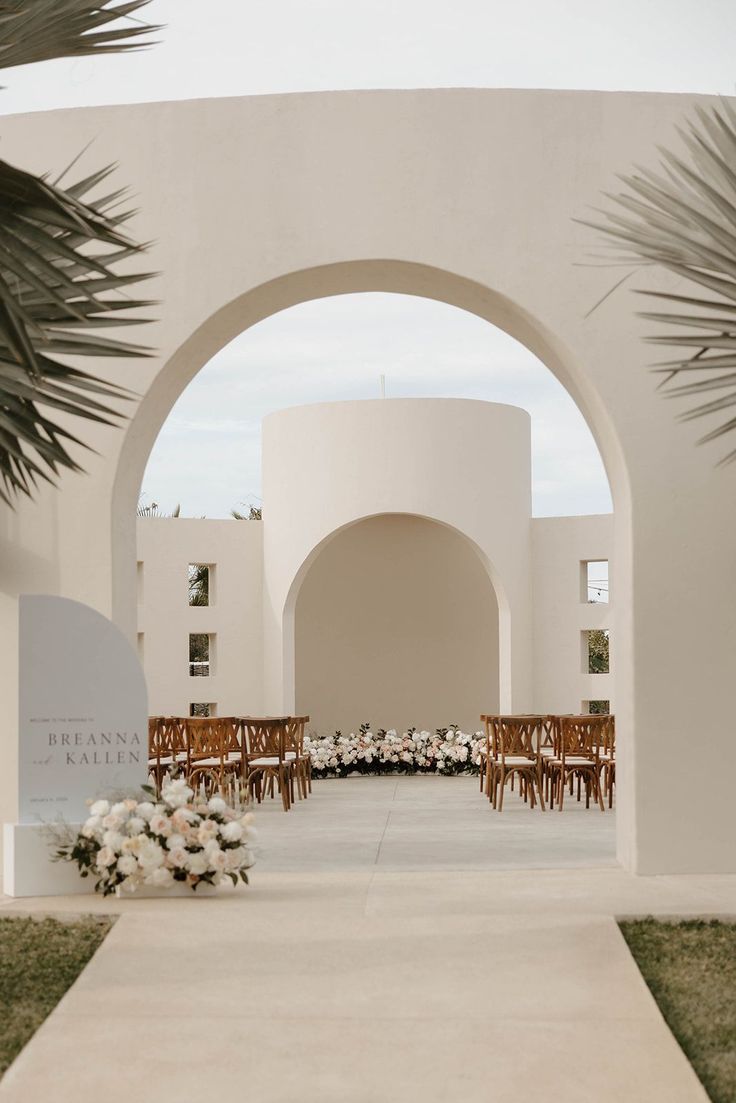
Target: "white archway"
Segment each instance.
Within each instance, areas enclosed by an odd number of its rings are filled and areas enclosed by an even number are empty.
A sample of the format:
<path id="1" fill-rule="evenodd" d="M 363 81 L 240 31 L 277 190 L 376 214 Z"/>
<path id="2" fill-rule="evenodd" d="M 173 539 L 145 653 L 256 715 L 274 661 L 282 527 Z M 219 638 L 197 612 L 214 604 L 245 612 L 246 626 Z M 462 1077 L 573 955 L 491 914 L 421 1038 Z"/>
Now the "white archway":
<path id="1" fill-rule="evenodd" d="M 477 563 L 492 598 L 495 616 L 495 653 L 488 669 L 487 692 L 484 698 L 486 703 L 472 712 L 500 710 L 509 711 L 511 701 L 511 618 L 508 598 L 498 573 L 472 538 L 445 522 L 417 514 L 375 514 L 357 519 L 332 532 L 315 546 L 304 560 L 291 585 L 283 613 L 283 661 L 285 702 L 292 708 L 300 708 L 298 700 L 297 647 L 297 612 L 304 585 L 328 547 L 352 530 L 358 530 L 370 522 L 393 519 L 405 519 L 445 531 L 464 548 Z M 422 680 L 414 669 L 406 672 L 416 688 Z M 376 690 L 374 681 L 375 708 L 382 706 L 382 690 Z M 452 722 L 453 716 L 438 716 L 436 725 L 442 721 Z M 478 724 L 478 716 L 472 715 L 474 729 Z M 361 631 L 357 621 L 355 631 Z M 391 630 L 388 621 L 385 629 Z M 457 644 L 462 649 L 462 640 Z M 421 559 L 421 548 L 417 555 Z M 478 599 L 483 600 L 482 591 Z M 474 582 L 477 592 L 477 578 Z"/>
<path id="2" fill-rule="evenodd" d="M 8 661 L 0 675 L 6 701 L 15 700 L 17 593 L 43 590 L 83 601 L 113 618 L 131 635 L 135 630 L 135 500 L 147 454 L 180 390 L 218 349 L 252 323 L 298 302 L 357 290 L 394 291 L 442 300 L 476 314 L 521 340 L 565 384 L 593 432 L 607 471 L 615 505 L 616 619 L 613 642 L 620 742 L 619 856 L 625 867 L 641 872 L 731 871 L 736 813 L 725 776 L 714 777 L 711 763 L 730 755 L 731 652 L 722 642 L 736 636 L 736 605 L 722 583 L 731 577 L 736 520 L 722 502 L 727 489 L 706 451 L 692 448 L 698 428 L 678 426 L 654 390 L 630 295 L 609 296 L 612 272 L 583 266 L 591 251 L 591 235 L 572 220 L 590 209 L 623 168 L 653 158 L 664 132 L 673 137 L 684 112 L 707 97 L 466 89 L 442 89 L 279 96 L 124 106 L 4 118 L 4 155 L 40 173 L 67 164 L 69 143 L 81 149 L 92 141 L 100 162 L 120 162 L 139 199 L 136 238 L 157 241 L 150 267 L 163 273 L 153 292 L 164 304 L 148 339 L 159 351 L 147 364 L 101 364 L 99 368 L 144 395 L 124 434 L 91 425 L 85 435 L 97 455 L 83 457 L 89 476 L 63 475 L 60 492 L 42 491 L 38 503 L 0 512 L 0 553 L 3 562 L 0 625 Z M 9 715 L 3 790 L 6 818 L 13 819 L 16 725 Z M 709 754 L 691 760 L 693 732 Z M 540 120 L 553 141 L 539 141 Z M 680 814 L 688 806 L 697 831 Z M 182 188 L 181 164 L 192 167 Z"/>

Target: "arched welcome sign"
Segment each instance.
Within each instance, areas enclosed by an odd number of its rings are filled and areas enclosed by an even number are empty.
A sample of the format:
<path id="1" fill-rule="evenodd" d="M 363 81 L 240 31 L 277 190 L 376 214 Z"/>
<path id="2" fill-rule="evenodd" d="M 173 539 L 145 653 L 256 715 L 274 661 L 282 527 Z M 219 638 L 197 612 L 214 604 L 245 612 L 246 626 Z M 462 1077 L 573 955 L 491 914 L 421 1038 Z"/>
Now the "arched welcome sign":
<path id="1" fill-rule="evenodd" d="M 16 896 L 39 895 L 90 890 L 89 880 L 82 882 L 73 866 L 52 864 L 47 826 L 56 823 L 78 824 L 87 817 L 87 800 L 138 792 L 147 779 L 148 768 L 146 683 L 137 656 L 120 631 L 108 619 L 82 603 L 50 595 L 23 595 L 19 600 L 19 719 L 18 824 L 5 824 L 5 891 Z"/>

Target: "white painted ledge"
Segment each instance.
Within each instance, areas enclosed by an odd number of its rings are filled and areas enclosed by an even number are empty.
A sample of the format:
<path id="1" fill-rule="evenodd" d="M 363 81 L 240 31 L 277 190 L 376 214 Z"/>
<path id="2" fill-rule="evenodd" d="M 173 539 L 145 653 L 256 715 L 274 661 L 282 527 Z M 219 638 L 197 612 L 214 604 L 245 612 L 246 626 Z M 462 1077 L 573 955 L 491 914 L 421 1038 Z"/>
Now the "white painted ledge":
<path id="1" fill-rule="evenodd" d="M 94 877 L 82 879 L 75 864 L 67 862 L 52 862 L 52 847 L 46 825 L 34 825 L 6 823 L 3 828 L 4 874 L 4 893 L 13 897 L 67 896 L 74 894 L 91 894 L 94 890 Z M 76 831 L 80 825 L 71 824 L 71 828 Z"/>

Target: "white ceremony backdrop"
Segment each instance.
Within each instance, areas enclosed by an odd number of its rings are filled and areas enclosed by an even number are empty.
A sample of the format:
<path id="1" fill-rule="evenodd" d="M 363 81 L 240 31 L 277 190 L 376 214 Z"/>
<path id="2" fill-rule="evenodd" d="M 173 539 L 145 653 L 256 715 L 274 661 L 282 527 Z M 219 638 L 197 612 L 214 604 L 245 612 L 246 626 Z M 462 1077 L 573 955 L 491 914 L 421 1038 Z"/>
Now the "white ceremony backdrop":
<path id="1" fill-rule="evenodd" d="M 163 304 L 148 337 L 157 353 L 147 364 L 101 366 L 143 395 L 124 432 L 84 429 L 99 454 L 83 457 L 88 476 L 64 476 L 60 490 L 43 490 L 37 503 L 1 512 L 3 697 L 9 704 L 3 778 L 13 777 L 17 752 L 17 594 L 44 591 L 86 601 L 134 636 L 136 629 L 135 507 L 145 464 L 158 431 L 182 389 L 219 348 L 256 321 L 304 300 L 361 291 L 394 291 L 438 299 L 474 313 L 519 339 L 554 372 L 575 399 L 594 435 L 610 478 L 615 513 L 616 606 L 612 637 L 620 744 L 618 855 L 625 867 L 643 873 L 733 870 L 736 817 L 727 771 L 714 772 L 712 762 L 730 758 L 730 688 L 736 609 L 730 590 L 736 519 L 723 502 L 730 493 L 729 472 L 714 470 L 715 453 L 693 447 L 699 428 L 679 425 L 655 392 L 633 298 L 625 291 L 607 297 L 616 273 L 586 266 L 593 245 L 590 232 L 575 224 L 634 163 L 654 164 L 657 143 L 679 144 L 676 126 L 701 98 L 693 96 L 523 91 L 442 90 L 331 93 L 102 108 L 6 118 L 3 155 L 41 172 L 63 168 L 73 148 L 94 144 L 95 164 L 117 161 L 140 199 L 136 236 L 155 241 L 150 267 L 162 272 L 155 289 Z M 15 819 L 15 795 L 3 781 L 5 819 Z M 638 283 L 652 288 L 661 277 L 646 271 Z M 708 754 L 692 756 L 693 735 Z"/>

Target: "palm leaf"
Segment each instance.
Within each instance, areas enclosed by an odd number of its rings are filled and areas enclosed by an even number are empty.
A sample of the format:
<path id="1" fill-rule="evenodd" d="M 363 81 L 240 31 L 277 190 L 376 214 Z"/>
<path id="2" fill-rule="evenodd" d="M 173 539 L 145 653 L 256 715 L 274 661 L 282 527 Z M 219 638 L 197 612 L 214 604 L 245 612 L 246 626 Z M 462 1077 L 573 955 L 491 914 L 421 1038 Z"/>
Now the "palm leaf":
<path id="1" fill-rule="evenodd" d="M 104 336 L 104 327 L 137 324 L 147 320 L 134 313 L 151 305 L 150 300 L 126 298 L 126 289 L 151 274 L 137 272 L 119 273 L 118 263 L 135 258 L 145 248 L 132 242 L 121 229 L 131 212 L 119 208 L 121 192 L 99 199 L 88 199 L 87 192 L 103 183 L 113 169 L 109 167 L 64 190 L 0 160 L 0 446 L 0 498 L 11 504 L 18 493 L 31 495 L 40 478 L 52 481 L 62 468 L 80 469 L 67 447 L 81 442 L 54 420 L 54 411 L 110 425 L 117 424 L 122 416 L 114 402 L 130 399 L 133 392 L 69 366 L 61 357 L 136 357 L 148 355 L 143 346 Z"/>
<path id="2" fill-rule="evenodd" d="M 149 504 L 144 504 L 141 497 L 138 502 L 137 511 L 137 516 L 143 518 L 150 518 L 154 517 L 165 518 L 179 518 L 181 507 L 178 503 L 170 514 L 163 511 L 157 502 L 153 502 Z"/>
<path id="3" fill-rule="evenodd" d="M 86 0 L 0 0 L 0 69 L 58 58 L 132 51 L 153 44 L 146 36 L 161 29 L 133 18 L 133 14 L 149 4 L 151 0 L 102 0 L 96 4 Z"/>
<path id="4" fill-rule="evenodd" d="M 695 404 L 679 416 L 684 420 L 717 416 L 736 404 L 736 374 L 723 370 L 736 366 L 736 357 L 727 350 L 736 350 L 736 111 L 726 100 L 718 107 L 698 108 L 694 119 L 678 130 L 690 160 L 662 148 L 659 170 L 642 169 L 621 178 L 627 190 L 606 196 L 614 206 L 597 212 L 604 220 L 577 220 L 601 232 L 624 251 L 616 258 L 642 267 L 655 265 L 712 293 L 707 298 L 664 291 L 638 291 L 668 305 L 671 310 L 639 311 L 640 318 L 668 327 L 666 333 L 654 333 L 645 339 L 651 344 L 672 346 L 682 354 L 653 368 L 664 376 L 660 389 L 669 397 L 695 399 Z M 736 419 L 727 418 L 702 437 L 699 443 L 715 440 L 736 429 Z M 729 462 L 736 457 L 734 449 L 720 462 Z"/>

